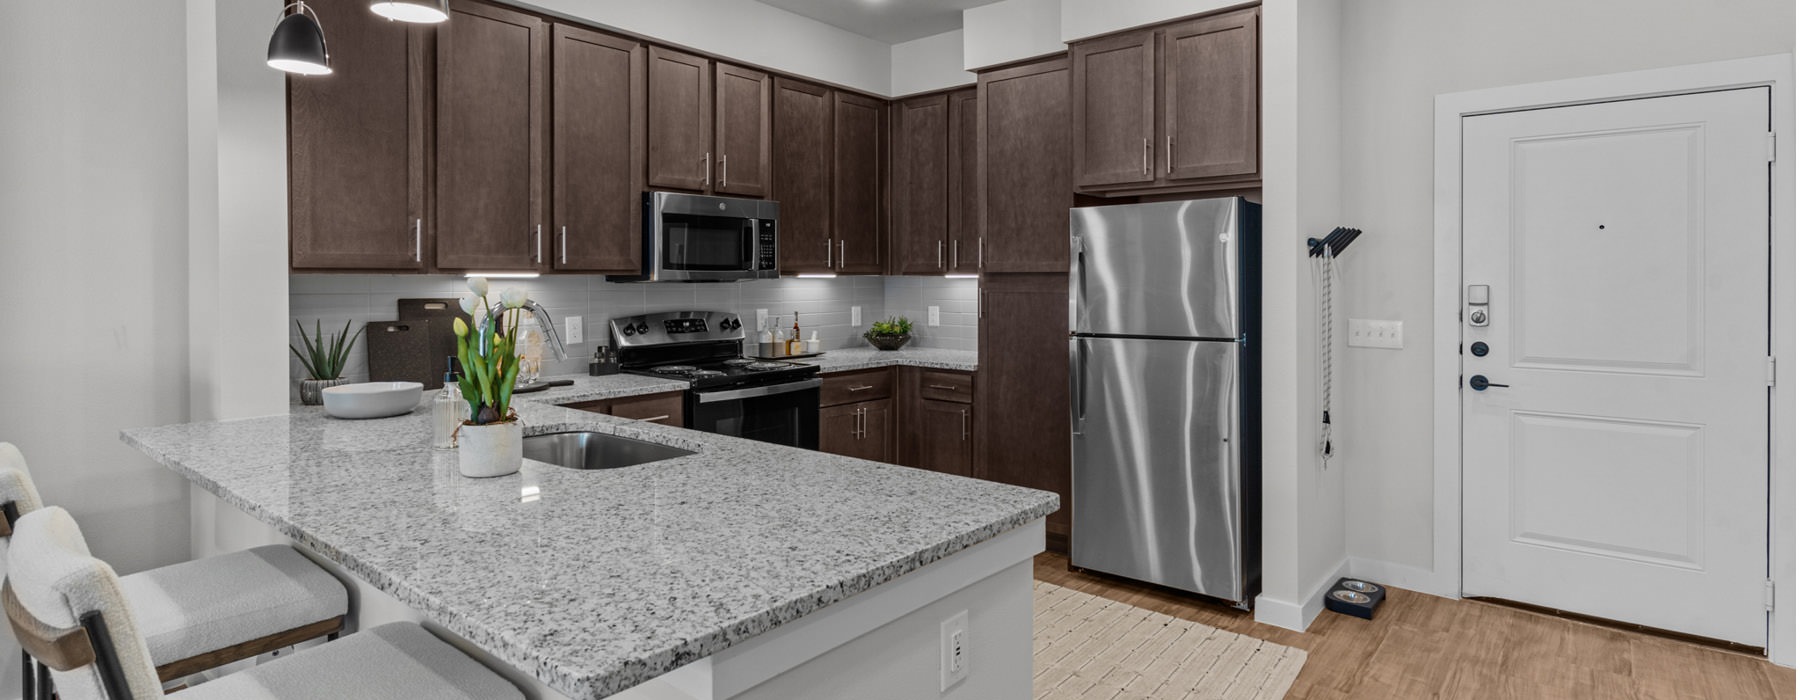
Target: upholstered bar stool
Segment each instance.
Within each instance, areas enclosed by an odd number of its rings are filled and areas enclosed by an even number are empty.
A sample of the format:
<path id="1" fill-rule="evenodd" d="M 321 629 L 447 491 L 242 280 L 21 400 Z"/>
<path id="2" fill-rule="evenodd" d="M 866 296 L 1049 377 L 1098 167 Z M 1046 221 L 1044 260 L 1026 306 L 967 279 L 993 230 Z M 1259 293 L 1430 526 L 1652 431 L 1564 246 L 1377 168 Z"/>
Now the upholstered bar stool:
<path id="1" fill-rule="evenodd" d="M 123 593 L 130 602 L 160 679 L 169 681 L 319 637 L 334 637 L 342 630 L 348 606 L 347 590 L 336 578 L 287 545 L 272 545 L 181 563 L 125 576 L 120 580 Z M 16 519 L 42 508 L 41 499 L 14 445 L 0 442 L 0 543 L 6 540 Z M 47 684 L 33 677 L 27 660 L 26 697 L 48 697 Z"/>
<path id="2" fill-rule="evenodd" d="M 91 557 L 76 522 L 60 507 L 48 507 L 22 516 L 15 525 L 8 558 L 9 578 L 0 589 L 0 604 L 21 644 L 51 670 L 61 700 L 152 700 L 165 697 L 150 651 L 120 579 L 105 562 Z M 238 700 L 430 698 L 448 700 L 523 700 L 522 692 L 503 679 L 415 624 L 395 622 L 183 690 L 178 697 L 189 700 Z"/>

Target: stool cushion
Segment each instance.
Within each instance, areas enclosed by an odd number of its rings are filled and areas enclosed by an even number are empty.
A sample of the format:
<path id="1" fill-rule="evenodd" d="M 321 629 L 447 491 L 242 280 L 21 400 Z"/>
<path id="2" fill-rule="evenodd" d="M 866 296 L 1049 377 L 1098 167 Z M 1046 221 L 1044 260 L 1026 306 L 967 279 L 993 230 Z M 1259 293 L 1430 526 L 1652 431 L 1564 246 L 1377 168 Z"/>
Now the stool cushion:
<path id="1" fill-rule="evenodd" d="M 158 666 L 347 614 L 347 591 L 340 581 L 288 545 L 270 545 L 167 566 L 123 577 L 121 584 L 155 664 Z"/>
<path id="2" fill-rule="evenodd" d="M 414 623 L 391 623 L 344 637 L 262 665 L 184 690 L 173 697 L 189 700 L 261 700 L 326 699 L 407 700 L 426 698 L 437 700 L 523 700 L 523 695 L 515 686 Z"/>

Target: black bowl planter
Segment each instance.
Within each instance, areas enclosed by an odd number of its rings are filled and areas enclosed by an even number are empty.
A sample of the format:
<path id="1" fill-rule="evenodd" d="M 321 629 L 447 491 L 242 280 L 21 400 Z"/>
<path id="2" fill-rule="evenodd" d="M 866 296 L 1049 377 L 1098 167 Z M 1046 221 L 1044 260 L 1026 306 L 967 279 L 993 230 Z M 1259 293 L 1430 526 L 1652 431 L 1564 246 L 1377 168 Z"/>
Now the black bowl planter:
<path id="1" fill-rule="evenodd" d="M 883 335 L 865 334 L 865 339 L 871 344 L 880 350 L 887 351 L 895 351 L 900 349 L 912 340 L 910 335 L 889 336 Z"/>

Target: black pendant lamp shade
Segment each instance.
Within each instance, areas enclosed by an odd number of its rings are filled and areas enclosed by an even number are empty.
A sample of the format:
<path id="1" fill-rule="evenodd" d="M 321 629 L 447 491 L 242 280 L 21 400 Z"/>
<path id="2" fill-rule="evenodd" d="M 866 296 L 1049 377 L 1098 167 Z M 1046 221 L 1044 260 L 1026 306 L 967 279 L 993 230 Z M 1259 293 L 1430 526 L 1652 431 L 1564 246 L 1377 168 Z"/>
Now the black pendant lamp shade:
<path id="1" fill-rule="evenodd" d="M 449 20 L 448 0 L 373 0 L 370 4 L 371 10 L 376 14 L 391 20 L 413 23 L 440 23 Z"/>
<path id="2" fill-rule="evenodd" d="M 283 15 L 274 31 L 269 44 L 267 62 L 272 67 L 286 72 L 303 75 L 320 75 L 332 73 L 322 29 L 316 14 L 303 1 L 292 3 L 283 9 Z"/>

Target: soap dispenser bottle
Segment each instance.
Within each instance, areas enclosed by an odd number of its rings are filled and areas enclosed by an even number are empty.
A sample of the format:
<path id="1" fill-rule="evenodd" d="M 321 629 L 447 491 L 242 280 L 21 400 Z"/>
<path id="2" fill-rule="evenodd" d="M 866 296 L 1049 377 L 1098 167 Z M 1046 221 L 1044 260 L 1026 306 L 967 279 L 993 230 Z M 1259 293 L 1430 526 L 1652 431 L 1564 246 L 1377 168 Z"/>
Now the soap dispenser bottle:
<path id="1" fill-rule="evenodd" d="M 456 372 L 456 357 L 448 357 L 443 388 L 434 399 L 432 410 L 432 447 L 440 449 L 456 448 L 456 435 L 458 427 L 467 419 L 468 407 L 460 392 Z"/>

